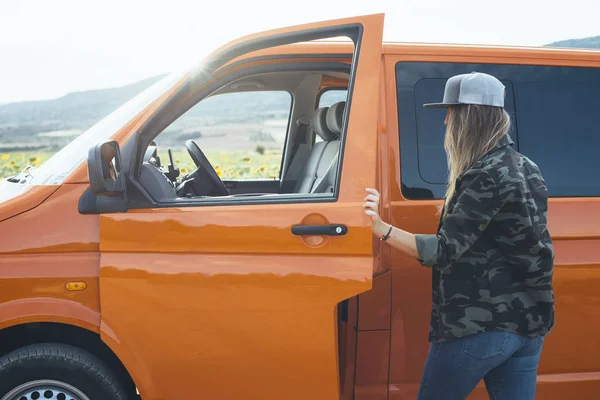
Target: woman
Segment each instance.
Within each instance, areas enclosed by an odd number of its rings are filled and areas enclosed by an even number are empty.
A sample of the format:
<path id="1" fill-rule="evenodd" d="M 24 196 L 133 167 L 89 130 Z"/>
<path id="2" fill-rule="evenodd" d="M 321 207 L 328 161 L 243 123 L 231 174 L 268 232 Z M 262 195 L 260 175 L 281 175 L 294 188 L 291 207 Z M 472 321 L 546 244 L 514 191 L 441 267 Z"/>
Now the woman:
<path id="1" fill-rule="evenodd" d="M 509 133 L 510 119 L 504 108 L 505 88 L 499 80 L 487 74 L 473 73 L 451 77 L 446 84 L 443 102 L 425 107 L 447 107 L 445 147 L 450 171 L 446 195 L 436 235 L 416 235 L 383 222 L 378 215 L 379 192 L 368 188 L 364 212 L 371 217 L 374 234 L 394 247 L 416 258 L 423 265 L 432 268 L 432 286 L 433 298 L 429 339 L 431 343 L 419 390 L 418 399 L 464 399 L 483 378 L 491 400 L 534 399 L 537 369 L 544 337 L 554 325 L 554 296 L 552 287 L 553 249 L 546 223 L 548 194 L 542 175 L 534 163 L 513 149 Z"/>

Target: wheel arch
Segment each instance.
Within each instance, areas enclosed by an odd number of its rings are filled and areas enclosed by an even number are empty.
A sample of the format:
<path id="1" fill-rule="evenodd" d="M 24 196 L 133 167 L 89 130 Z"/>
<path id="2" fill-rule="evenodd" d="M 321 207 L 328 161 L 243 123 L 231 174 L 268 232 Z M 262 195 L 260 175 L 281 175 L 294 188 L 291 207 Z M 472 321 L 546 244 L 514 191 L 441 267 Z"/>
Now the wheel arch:
<path id="1" fill-rule="evenodd" d="M 0 357 L 28 345 L 44 343 L 57 343 L 66 344 L 87 351 L 104 362 L 110 370 L 114 373 L 130 395 L 134 398 L 136 391 L 135 382 L 122 362 L 107 344 L 102 341 L 99 333 L 82 327 L 64 323 L 50 322 L 29 322 L 10 326 L 0 330 Z"/>

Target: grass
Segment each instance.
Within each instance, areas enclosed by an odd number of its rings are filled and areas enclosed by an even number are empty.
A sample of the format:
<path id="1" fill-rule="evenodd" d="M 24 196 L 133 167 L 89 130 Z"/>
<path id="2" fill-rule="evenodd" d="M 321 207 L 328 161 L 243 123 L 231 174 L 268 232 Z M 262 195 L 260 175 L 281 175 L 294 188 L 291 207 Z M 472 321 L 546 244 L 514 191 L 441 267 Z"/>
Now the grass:
<path id="1" fill-rule="evenodd" d="M 281 150 L 274 150 L 266 149 L 263 154 L 253 151 L 207 152 L 206 156 L 222 179 L 278 179 L 282 154 Z M 0 153 L 0 179 L 15 175 L 28 165 L 38 167 L 54 154 L 50 152 L 38 152 L 34 153 L 18 152 Z M 175 150 L 172 155 L 176 165 L 183 175 L 193 172 L 196 168 L 186 150 Z M 166 152 L 160 152 L 159 155 L 162 165 L 167 166 L 169 159 Z"/>

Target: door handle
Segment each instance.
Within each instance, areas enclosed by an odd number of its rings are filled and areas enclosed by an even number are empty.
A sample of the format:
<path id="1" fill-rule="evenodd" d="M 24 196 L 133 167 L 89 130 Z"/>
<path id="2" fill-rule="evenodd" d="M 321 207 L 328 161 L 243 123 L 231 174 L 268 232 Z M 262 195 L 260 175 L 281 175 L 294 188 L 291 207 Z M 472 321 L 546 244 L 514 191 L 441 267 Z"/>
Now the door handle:
<path id="1" fill-rule="evenodd" d="M 348 232 L 348 228 L 344 225 L 336 224 L 329 225 L 294 225 L 291 230 L 293 235 L 302 236 L 310 235 L 315 236 L 343 236 Z"/>

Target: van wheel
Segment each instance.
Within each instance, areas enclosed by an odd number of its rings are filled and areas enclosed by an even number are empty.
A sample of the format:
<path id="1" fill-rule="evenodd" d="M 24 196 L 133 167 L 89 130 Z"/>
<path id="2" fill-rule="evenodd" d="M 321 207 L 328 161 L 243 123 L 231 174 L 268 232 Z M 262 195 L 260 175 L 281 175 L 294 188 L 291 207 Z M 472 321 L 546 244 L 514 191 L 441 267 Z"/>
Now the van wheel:
<path id="1" fill-rule="evenodd" d="M 127 398 L 121 385 L 110 370 L 98 358 L 87 352 L 72 346 L 61 344 L 35 344 L 18 349 L 0 358 L 0 400 L 126 400 Z"/>

